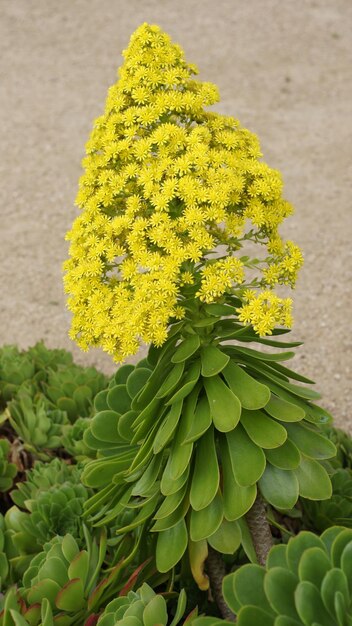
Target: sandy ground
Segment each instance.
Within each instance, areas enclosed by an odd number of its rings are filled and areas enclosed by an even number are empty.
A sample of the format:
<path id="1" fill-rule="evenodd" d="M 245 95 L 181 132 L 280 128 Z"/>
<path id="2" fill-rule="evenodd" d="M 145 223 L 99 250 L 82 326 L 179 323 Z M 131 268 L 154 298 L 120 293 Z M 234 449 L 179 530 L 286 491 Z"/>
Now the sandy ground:
<path id="1" fill-rule="evenodd" d="M 74 202 L 82 157 L 93 119 L 101 113 L 108 86 L 115 81 L 116 70 L 131 33 L 144 21 L 160 24 L 185 49 L 188 60 L 199 64 L 202 79 L 218 83 L 222 99 L 216 110 L 238 117 L 242 123 L 260 136 L 266 162 L 283 172 L 286 196 L 297 209 L 283 229 L 284 235 L 297 241 L 304 250 L 306 262 L 295 292 L 295 338 L 305 341 L 296 358 L 300 370 L 316 380 L 323 394 L 323 405 L 332 411 L 338 424 L 352 430 L 351 393 L 351 246 L 351 210 L 350 206 L 351 162 L 351 50 L 352 2 L 346 0 L 122 0 L 0 0 L 1 125 L 0 246 L 1 265 L 0 344 L 14 342 L 24 348 L 43 338 L 49 346 L 70 348 L 81 363 L 94 364 L 108 372 L 115 368 L 109 357 L 97 351 L 83 355 L 66 337 L 70 322 L 62 289 L 61 265 L 68 251 L 64 236 L 76 214 Z"/>

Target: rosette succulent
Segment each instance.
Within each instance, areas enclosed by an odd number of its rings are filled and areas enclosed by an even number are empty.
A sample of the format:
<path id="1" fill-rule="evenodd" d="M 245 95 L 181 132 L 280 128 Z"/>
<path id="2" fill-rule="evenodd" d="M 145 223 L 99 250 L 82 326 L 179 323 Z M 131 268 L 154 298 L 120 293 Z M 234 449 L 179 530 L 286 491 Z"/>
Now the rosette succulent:
<path id="1" fill-rule="evenodd" d="M 347 527 L 352 528 L 352 470 L 340 468 L 334 472 L 331 477 L 332 487 L 332 495 L 330 499 L 319 502 L 310 501 L 303 498 L 300 502 L 303 512 L 303 522 L 305 526 L 314 531 L 321 532 L 331 526 L 340 525 Z"/>
<path id="2" fill-rule="evenodd" d="M 23 383 L 33 379 L 35 372 L 35 367 L 31 358 L 27 355 L 20 352 L 16 346 L 8 345 L 0 349 L 0 389 L 2 404 L 4 405 L 14 397 Z"/>
<path id="3" fill-rule="evenodd" d="M 132 626 L 175 626 L 180 623 L 186 608 L 186 595 L 184 591 L 180 593 L 173 618 L 169 617 L 166 599 L 161 595 L 156 594 L 148 584 L 144 583 L 136 592 L 130 591 L 127 596 L 122 596 L 109 603 L 98 620 L 98 626 L 124 626 L 128 624 Z M 183 623 L 192 623 L 186 619 Z"/>
<path id="4" fill-rule="evenodd" d="M 0 492 L 5 492 L 12 488 L 14 478 L 16 477 L 17 472 L 17 468 L 15 464 L 9 461 L 9 455 L 11 447 L 9 442 L 7 439 L 1 438 L 0 441 Z"/>
<path id="5" fill-rule="evenodd" d="M 87 485 L 101 490 L 89 510 L 103 523 L 112 518 L 121 505 L 135 507 L 136 515 L 132 523 L 120 529 L 121 534 L 140 524 L 157 533 L 156 563 L 160 571 L 166 572 L 180 560 L 188 546 L 193 570 L 201 552 L 206 559 L 208 544 L 222 553 L 232 553 L 238 548 L 243 534 L 247 534 L 245 515 L 251 508 L 259 491 L 268 503 L 279 509 L 292 509 L 300 496 L 314 500 L 330 498 L 331 480 L 321 461 L 335 455 L 335 446 L 320 431 L 319 425 L 329 418 L 313 401 L 320 396 L 310 388 L 290 381 L 312 382 L 281 364 L 292 356 L 293 352 L 264 353 L 245 347 L 246 342 L 257 341 L 252 330 L 239 324 L 235 319 L 222 320 L 220 315 L 234 313 L 230 305 L 203 305 L 197 313 L 198 322 L 179 322 L 162 349 L 151 348 L 147 358 L 135 368 L 129 364 L 120 368 L 109 390 L 96 397 L 97 414 L 93 418 L 85 441 L 98 449 L 98 458 L 86 465 L 82 478 Z M 295 344 L 274 340 L 258 340 L 284 349 Z M 228 345 L 229 340 L 237 339 L 239 343 Z M 208 583 L 201 577 L 200 585 Z"/>
<path id="6" fill-rule="evenodd" d="M 352 622 L 352 602 L 351 579 L 352 553 L 352 530 L 334 526 L 328 529 L 319 537 L 309 532 L 302 532 L 290 539 L 287 545 L 274 546 L 269 553 L 266 568 L 254 564 L 245 565 L 224 579 L 223 588 L 225 599 L 232 610 L 237 616 L 238 626 L 309 626 L 350 626 Z M 201 620 L 195 622 L 195 626 L 202 626 L 208 623 Z"/>
<path id="7" fill-rule="evenodd" d="M 352 469 L 352 439 L 350 435 L 346 432 L 341 429 L 329 425 L 328 427 L 324 428 L 325 433 L 329 438 L 335 445 L 337 450 L 336 457 L 330 460 L 329 463 L 335 468 L 339 468 L 339 467 Z"/>

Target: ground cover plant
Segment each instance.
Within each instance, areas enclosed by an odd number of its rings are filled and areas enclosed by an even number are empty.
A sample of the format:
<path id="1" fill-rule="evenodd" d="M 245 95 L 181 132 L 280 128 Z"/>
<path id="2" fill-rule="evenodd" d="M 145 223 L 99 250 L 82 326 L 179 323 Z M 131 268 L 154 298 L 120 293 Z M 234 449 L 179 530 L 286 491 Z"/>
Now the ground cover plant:
<path id="1" fill-rule="evenodd" d="M 0 625 L 13 626 L 52 624 L 151 626 L 183 623 L 201 626 L 231 623 L 270 626 L 347 626 L 352 624 L 351 568 L 352 438 L 331 426 L 331 416 L 316 403 L 320 397 L 311 380 L 286 366 L 299 344 L 286 338 L 292 323 L 291 299 L 279 296 L 280 285 L 294 286 L 303 258 L 297 245 L 280 237 L 279 225 L 293 210 L 283 197 L 281 176 L 262 161 L 258 139 L 234 119 L 205 109 L 219 100 L 216 86 L 195 80 L 196 67 L 186 62 L 182 49 L 157 27 L 143 24 L 132 36 L 117 83 L 110 88 L 104 114 L 96 120 L 88 146 L 77 201 L 81 211 L 69 233 L 70 257 L 65 264 L 65 287 L 73 316 L 71 335 L 83 349 L 101 345 L 120 365 L 110 380 L 94 369 L 76 366 L 67 351 L 49 350 L 41 343 L 22 353 L 12 345 L 0 350 L 0 484 L 1 500 L 0 535 Z M 137 351 L 141 342 L 149 344 L 148 355 L 135 365 L 122 363 Z"/>

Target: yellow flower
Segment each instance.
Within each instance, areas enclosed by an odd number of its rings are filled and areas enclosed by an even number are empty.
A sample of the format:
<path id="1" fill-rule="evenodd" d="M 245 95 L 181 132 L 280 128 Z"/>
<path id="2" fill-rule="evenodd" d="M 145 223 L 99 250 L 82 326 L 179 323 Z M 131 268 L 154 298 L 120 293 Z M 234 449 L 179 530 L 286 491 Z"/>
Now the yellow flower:
<path id="1" fill-rule="evenodd" d="M 219 100 L 217 86 L 196 80 L 197 67 L 186 62 L 183 51 L 157 26 L 144 23 L 132 35 L 128 48 L 123 52 L 124 62 L 119 71 L 119 80 L 109 89 L 104 112 L 94 123 L 85 158 L 76 202 L 82 211 L 66 236 L 70 243 L 70 259 L 64 265 L 68 307 L 74 313 L 70 334 L 84 350 L 91 346 L 101 346 L 119 362 L 138 350 L 140 340 L 160 345 L 165 341 L 170 319 L 182 319 L 184 292 L 194 286 L 194 296 L 204 302 L 212 302 L 233 291 L 241 294 L 247 278 L 252 281 L 254 269 L 231 254 L 242 247 L 243 236 L 267 246 L 266 266 L 257 271 L 257 283 L 271 288 L 276 284 L 293 284 L 303 260 L 299 248 L 291 242 L 282 242 L 278 234 L 278 226 L 293 210 L 282 197 L 281 175 L 262 162 L 258 138 L 233 118 L 204 110 Z M 257 296 L 247 289 L 240 317 L 243 322 L 252 324 L 259 334 L 271 333 L 276 323 L 290 323 L 290 306 L 267 289 Z M 207 257 L 208 253 L 217 249 L 219 245 L 225 245 L 228 256 L 212 263 Z"/>

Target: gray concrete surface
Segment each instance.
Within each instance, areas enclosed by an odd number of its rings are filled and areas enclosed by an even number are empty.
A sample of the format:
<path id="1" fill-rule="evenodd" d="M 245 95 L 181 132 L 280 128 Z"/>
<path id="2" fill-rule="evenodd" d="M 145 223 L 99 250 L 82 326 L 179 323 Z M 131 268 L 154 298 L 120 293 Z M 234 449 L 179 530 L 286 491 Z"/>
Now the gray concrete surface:
<path id="1" fill-rule="evenodd" d="M 1 263 L 0 344 L 14 342 L 25 348 L 42 338 L 50 345 L 70 348 L 81 363 L 94 363 L 108 372 L 115 368 L 109 358 L 100 352 L 80 353 L 66 336 L 70 321 L 62 288 L 61 265 L 68 251 L 64 236 L 76 214 L 74 203 L 83 152 L 93 119 L 101 113 L 108 86 L 115 81 L 116 69 L 121 63 L 121 54 L 135 28 L 144 21 L 158 24 L 185 48 L 187 59 L 200 65 L 200 78 L 218 83 L 222 99 L 216 110 L 236 117 L 260 137 L 266 162 L 282 171 L 287 198 L 296 206 L 296 212 L 283 228 L 284 234 L 300 243 L 307 259 L 295 292 L 295 338 L 305 341 L 295 360 L 301 371 L 314 378 L 323 394 L 323 404 L 334 413 L 338 424 L 352 429 L 351 394 L 351 207 L 351 50 L 352 2 L 346 0 L 59 0 L 0 0 L 1 83 L 0 246 Z"/>

